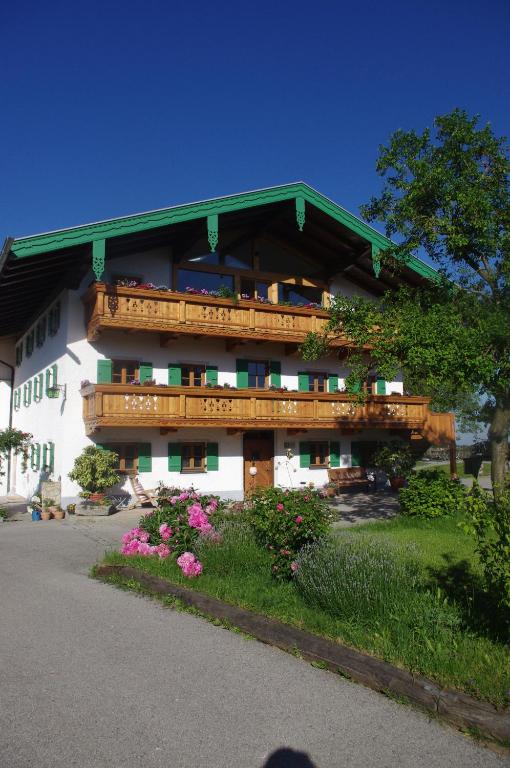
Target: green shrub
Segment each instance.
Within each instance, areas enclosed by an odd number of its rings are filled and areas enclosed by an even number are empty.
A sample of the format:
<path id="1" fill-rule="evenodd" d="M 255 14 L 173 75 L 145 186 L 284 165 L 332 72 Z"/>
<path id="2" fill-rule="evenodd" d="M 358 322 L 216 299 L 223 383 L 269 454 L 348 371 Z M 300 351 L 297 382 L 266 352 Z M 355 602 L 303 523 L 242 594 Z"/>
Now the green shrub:
<path id="1" fill-rule="evenodd" d="M 430 469 L 414 474 L 409 478 L 407 487 L 399 490 L 399 500 L 402 513 L 408 516 L 418 516 L 430 518 L 453 515 L 462 511 L 465 507 L 466 489 L 456 481 L 450 479 L 447 474 L 438 469 Z"/>
<path id="2" fill-rule="evenodd" d="M 247 519 L 260 543 L 271 551 L 273 575 L 278 578 L 289 578 L 292 573 L 292 564 L 299 550 L 306 544 L 323 536 L 328 530 L 330 517 L 327 506 L 316 492 L 308 489 L 292 490 L 272 487 L 256 490 L 245 506 Z"/>
<path id="3" fill-rule="evenodd" d="M 501 610 L 503 620 L 510 623 L 510 490 L 506 490 L 498 496 L 497 502 L 475 482 L 467 497 L 466 503 L 468 523 L 464 525 L 465 529 L 474 533 L 476 540 L 476 547 L 483 568 L 485 581 L 492 597 Z"/>
<path id="4" fill-rule="evenodd" d="M 119 482 L 120 477 L 117 473 L 116 468 L 118 460 L 117 454 L 111 451 L 101 449 L 95 446 L 89 445 L 82 452 L 75 460 L 73 469 L 68 475 L 70 479 L 76 482 L 85 492 L 92 493 L 102 493 Z"/>

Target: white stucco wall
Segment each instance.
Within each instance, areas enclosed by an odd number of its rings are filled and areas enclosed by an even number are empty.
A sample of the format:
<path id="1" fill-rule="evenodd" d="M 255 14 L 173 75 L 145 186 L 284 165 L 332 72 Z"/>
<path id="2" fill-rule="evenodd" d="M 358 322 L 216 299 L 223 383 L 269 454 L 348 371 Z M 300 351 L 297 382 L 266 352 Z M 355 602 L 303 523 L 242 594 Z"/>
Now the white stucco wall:
<path id="1" fill-rule="evenodd" d="M 0 339 L 0 360 L 4 360 L 6 364 L 0 362 L 0 431 L 9 427 L 9 420 L 11 397 L 11 381 L 12 371 L 10 367 L 14 365 L 15 355 L 14 343 L 15 341 L 14 337 Z M 5 474 L 0 476 L 0 496 L 7 494 L 7 461 L 1 469 Z"/>

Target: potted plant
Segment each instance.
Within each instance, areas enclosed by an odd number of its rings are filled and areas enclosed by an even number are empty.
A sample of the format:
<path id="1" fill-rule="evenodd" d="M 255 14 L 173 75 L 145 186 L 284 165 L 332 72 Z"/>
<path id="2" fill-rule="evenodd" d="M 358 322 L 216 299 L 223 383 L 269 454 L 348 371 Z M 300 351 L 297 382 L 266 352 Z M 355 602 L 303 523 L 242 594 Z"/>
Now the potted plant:
<path id="1" fill-rule="evenodd" d="M 41 512 L 41 520 L 47 521 L 51 519 L 53 511 L 55 508 L 55 504 L 53 500 L 48 498 L 43 501 L 43 508 Z"/>
<path id="2" fill-rule="evenodd" d="M 53 518 L 56 519 L 64 519 L 65 515 L 65 511 L 59 506 L 56 506 L 53 511 Z"/>
<path id="3" fill-rule="evenodd" d="M 416 460 L 409 444 L 399 441 L 391 441 L 391 442 L 380 446 L 375 452 L 371 460 L 371 464 L 385 473 L 390 481 L 390 485 L 393 490 L 397 490 L 402 487 L 414 466 Z"/>
<path id="4" fill-rule="evenodd" d="M 83 490 L 81 495 L 93 502 L 101 501 L 105 496 L 105 491 L 119 482 L 120 478 L 116 470 L 118 458 L 114 452 L 106 450 L 91 445 L 86 447 L 75 460 L 73 469 L 69 474 L 69 478 L 78 483 Z"/>

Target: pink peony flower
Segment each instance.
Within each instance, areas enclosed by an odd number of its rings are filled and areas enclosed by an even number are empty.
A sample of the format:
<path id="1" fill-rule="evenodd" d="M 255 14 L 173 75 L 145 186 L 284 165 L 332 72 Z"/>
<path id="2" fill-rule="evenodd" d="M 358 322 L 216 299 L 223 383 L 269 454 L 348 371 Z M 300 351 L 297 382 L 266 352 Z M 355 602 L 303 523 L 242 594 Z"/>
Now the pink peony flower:
<path id="1" fill-rule="evenodd" d="M 183 492 L 176 498 L 180 501 L 184 501 L 188 499 L 189 498 L 189 494 L 187 492 Z"/>
<path id="2" fill-rule="evenodd" d="M 163 523 L 159 528 L 159 532 L 161 537 L 164 541 L 168 541 L 171 537 L 173 532 L 171 528 L 172 527 L 169 527 L 167 523 Z"/>
<path id="3" fill-rule="evenodd" d="M 282 503 L 278 503 L 276 507 L 277 511 L 283 511 L 284 509 L 284 505 Z"/>
<path id="4" fill-rule="evenodd" d="M 193 553 L 189 552 L 185 552 L 177 559 L 177 563 L 186 577 L 191 578 L 201 575 L 203 568 L 202 564 L 198 561 Z"/>
<path id="5" fill-rule="evenodd" d="M 290 565 L 291 570 L 293 573 L 297 572 L 298 568 L 298 564 L 296 561 L 292 561 Z"/>
<path id="6" fill-rule="evenodd" d="M 166 544 L 162 543 L 155 548 L 155 553 L 161 558 L 159 559 L 163 559 L 169 556 L 171 552 L 171 550 Z"/>
<path id="7" fill-rule="evenodd" d="M 295 521 L 298 525 L 299 524 L 303 522 L 303 517 L 300 515 L 298 515 L 297 517 L 296 515 Z"/>

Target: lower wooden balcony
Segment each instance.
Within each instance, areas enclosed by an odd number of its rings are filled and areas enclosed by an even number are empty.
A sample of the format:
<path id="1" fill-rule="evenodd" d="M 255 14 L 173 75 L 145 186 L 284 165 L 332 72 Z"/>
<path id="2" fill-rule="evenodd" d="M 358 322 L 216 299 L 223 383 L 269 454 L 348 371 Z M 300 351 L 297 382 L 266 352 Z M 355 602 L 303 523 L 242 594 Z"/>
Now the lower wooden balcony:
<path id="1" fill-rule="evenodd" d="M 292 429 L 353 429 L 380 428 L 413 431 L 425 437 L 428 423 L 434 427 L 437 439 L 451 439 L 451 414 L 433 414 L 428 407 L 429 398 L 402 396 L 370 396 L 364 405 L 358 405 L 349 394 L 341 393 L 324 393 L 280 392 L 249 389 L 240 390 L 202 387 L 195 388 L 145 385 L 141 386 L 116 384 L 89 384 L 81 390 L 83 401 L 83 417 L 88 435 L 103 427 L 157 427 L 163 429 L 175 429 L 185 427 L 218 427 L 242 430 L 283 428 Z M 435 417 L 446 417 L 441 421 L 434 421 Z"/>
<path id="2" fill-rule="evenodd" d="M 167 339 L 184 334 L 199 336 L 212 336 L 221 338 L 301 344 L 309 332 L 322 332 L 330 317 L 324 309 L 258 303 L 252 300 L 240 300 L 235 304 L 231 299 L 149 289 L 123 287 L 95 283 L 83 298 L 86 308 L 87 337 L 89 341 L 96 341 L 101 332 L 107 329 L 119 329 L 129 331 L 155 332 L 161 334 L 163 345 Z M 338 347 L 346 346 L 346 340 L 334 339 L 332 345 Z"/>

